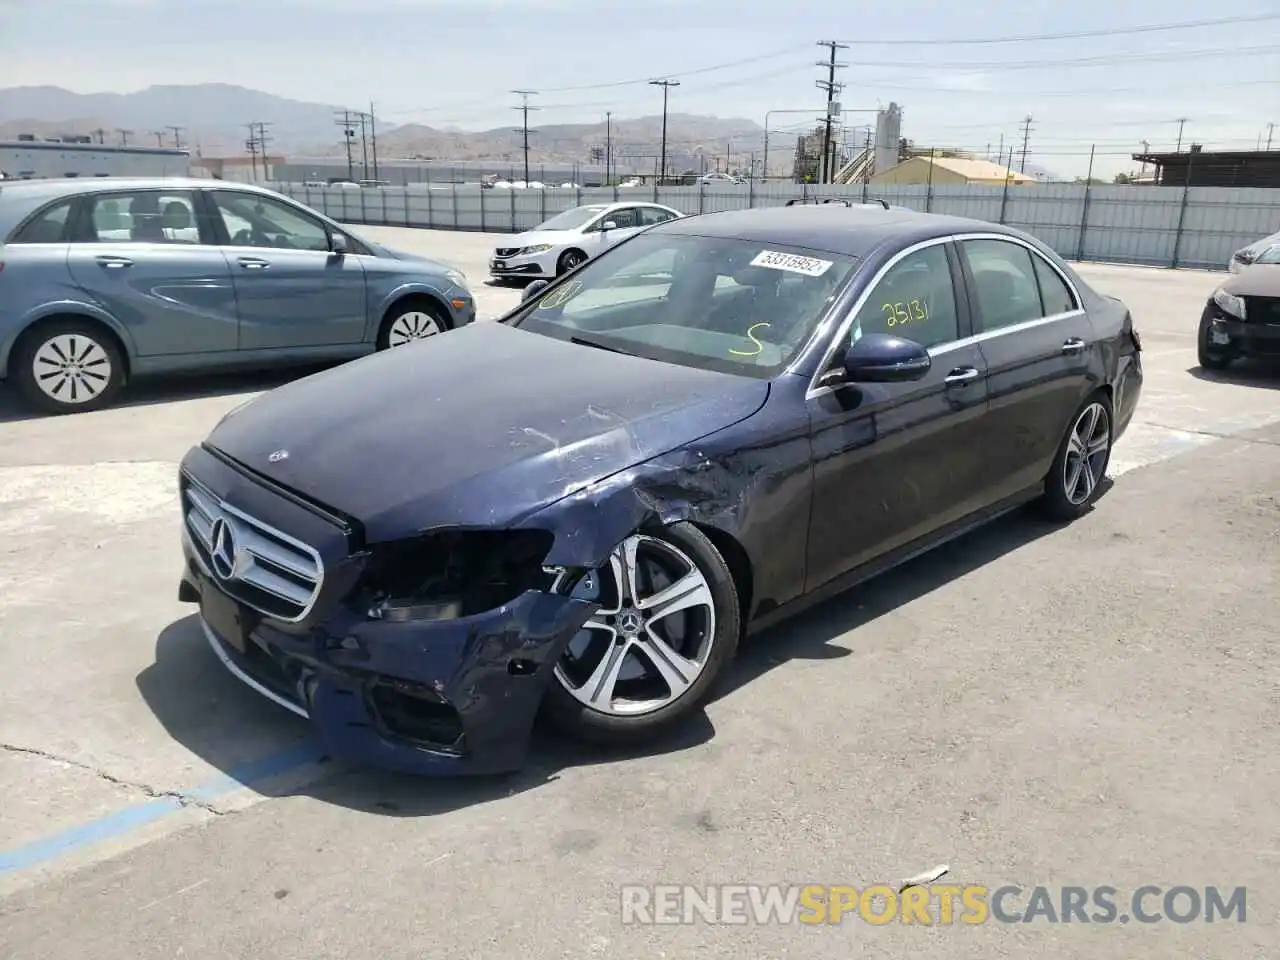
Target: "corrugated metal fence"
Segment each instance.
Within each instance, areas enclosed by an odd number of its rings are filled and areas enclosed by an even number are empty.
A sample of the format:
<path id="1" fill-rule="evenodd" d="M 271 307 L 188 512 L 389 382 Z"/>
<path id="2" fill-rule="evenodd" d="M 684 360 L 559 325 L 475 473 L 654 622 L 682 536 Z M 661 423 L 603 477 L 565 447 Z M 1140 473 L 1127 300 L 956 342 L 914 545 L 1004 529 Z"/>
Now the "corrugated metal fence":
<path id="1" fill-rule="evenodd" d="M 1280 190 L 1260 188 L 1191 188 L 1107 185 L 1046 184 L 1008 187 L 842 186 L 807 187 L 793 184 L 616 188 L 485 189 L 475 184 L 429 184 L 365 188 L 276 183 L 270 186 L 346 223 L 514 233 L 531 229 L 552 215 L 581 204 L 631 200 L 660 202 L 691 215 L 743 208 L 777 206 L 802 195 L 854 200 L 881 199 L 920 211 L 957 215 L 1010 225 L 1034 235 L 1069 259 L 1179 267 L 1224 268 L 1234 250 L 1280 229 Z"/>

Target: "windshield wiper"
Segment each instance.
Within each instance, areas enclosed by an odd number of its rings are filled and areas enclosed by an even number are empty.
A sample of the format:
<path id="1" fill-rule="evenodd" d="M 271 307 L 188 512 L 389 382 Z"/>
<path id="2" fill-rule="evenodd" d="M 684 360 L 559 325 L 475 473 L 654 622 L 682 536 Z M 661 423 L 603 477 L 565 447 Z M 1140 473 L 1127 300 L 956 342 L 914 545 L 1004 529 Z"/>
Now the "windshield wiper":
<path id="1" fill-rule="evenodd" d="M 627 351 L 590 340 L 574 336 L 569 338 L 570 342 L 580 345 L 583 345 L 610 352 L 626 355 L 630 355 Z"/>

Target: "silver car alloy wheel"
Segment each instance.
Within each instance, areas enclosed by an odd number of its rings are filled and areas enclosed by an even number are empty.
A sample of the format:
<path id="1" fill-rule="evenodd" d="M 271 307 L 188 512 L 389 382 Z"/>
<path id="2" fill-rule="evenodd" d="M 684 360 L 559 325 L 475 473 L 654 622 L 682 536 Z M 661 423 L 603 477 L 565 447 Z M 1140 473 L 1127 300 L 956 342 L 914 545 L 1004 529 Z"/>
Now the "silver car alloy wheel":
<path id="1" fill-rule="evenodd" d="M 1110 443 L 1110 431 L 1109 418 L 1105 407 L 1099 402 L 1092 402 L 1081 412 L 1072 428 L 1068 441 L 1067 453 L 1063 463 L 1065 496 L 1072 505 L 1078 506 L 1088 501 L 1103 478 L 1107 462 Z"/>
<path id="2" fill-rule="evenodd" d="M 704 670 L 714 642 L 716 627 L 714 597 L 705 576 L 689 556 L 668 541 L 644 535 L 632 535 L 611 553 L 608 566 L 588 572 L 571 590 L 574 597 L 599 601 L 602 605 L 571 642 L 563 660 L 556 666 L 556 678 L 575 699 L 597 712 L 623 717 L 650 714 L 672 703 L 689 690 Z"/>
<path id="3" fill-rule="evenodd" d="M 73 404 L 87 403 L 98 397 L 109 385 L 113 372 L 110 356 L 98 342 L 83 334 L 62 333 L 49 338 L 35 350 L 32 360 L 33 379 L 43 393 L 60 403 Z"/>
<path id="4" fill-rule="evenodd" d="M 388 333 L 388 346 L 395 347 L 433 336 L 441 332 L 440 322 L 432 315 L 421 311 L 408 311 L 397 317 L 392 323 Z"/>

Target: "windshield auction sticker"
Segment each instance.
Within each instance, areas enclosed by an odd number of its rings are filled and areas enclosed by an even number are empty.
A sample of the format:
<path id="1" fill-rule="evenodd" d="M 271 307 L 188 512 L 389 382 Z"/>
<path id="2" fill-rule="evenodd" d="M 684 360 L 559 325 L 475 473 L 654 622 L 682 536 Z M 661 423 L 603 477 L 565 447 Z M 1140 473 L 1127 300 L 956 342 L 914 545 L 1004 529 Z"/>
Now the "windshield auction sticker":
<path id="1" fill-rule="evenodd" d="M 833 265 L 832 261 L 806 257 L 775 251 L 763 250 L 751 262 L 752 266 L 763 267 L 785 271 L 813 277 L 820 277 Z"/>

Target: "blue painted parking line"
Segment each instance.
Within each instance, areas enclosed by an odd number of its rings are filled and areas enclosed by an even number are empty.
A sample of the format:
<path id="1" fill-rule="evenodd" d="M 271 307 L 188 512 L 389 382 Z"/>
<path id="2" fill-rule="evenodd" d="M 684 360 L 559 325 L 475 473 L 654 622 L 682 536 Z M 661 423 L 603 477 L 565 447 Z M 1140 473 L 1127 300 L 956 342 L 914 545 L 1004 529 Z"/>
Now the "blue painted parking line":
<path id="1" fill-rule="evenodd" d="M 194 788 L 134 805 L 41 839 L 0 852 L 0 876 L 30 868 L 106 840 L 118 838 L 181 810 L 186 803 L 207 803 L 218 797 L 323 760 L 324 754 L 316 744 L 307 742 L 234 767 L 230 771 Z"/>

